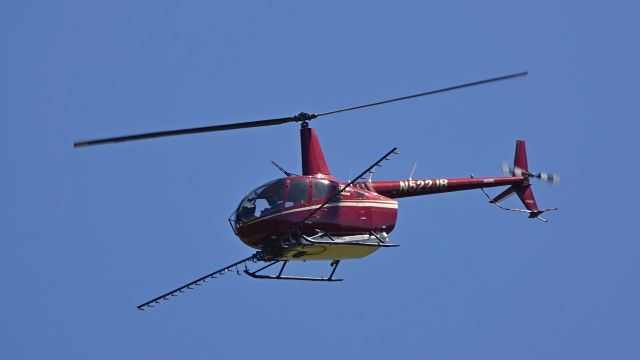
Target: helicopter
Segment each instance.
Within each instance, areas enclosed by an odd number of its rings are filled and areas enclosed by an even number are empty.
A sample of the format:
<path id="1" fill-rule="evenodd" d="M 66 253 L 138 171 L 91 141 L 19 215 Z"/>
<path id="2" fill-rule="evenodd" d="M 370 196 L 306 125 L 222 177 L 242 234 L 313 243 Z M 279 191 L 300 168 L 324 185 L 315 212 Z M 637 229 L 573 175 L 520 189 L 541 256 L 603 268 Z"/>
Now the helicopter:
<path id="1" fill-rule="evenodd" d="M 74 142 L 74 148 L 172 136 L 278 125 L 294 122 L 300 124 L 300 133 L 302 172 L 298 174 L 291 173 L 272 161 L 284 176 L 267 182 L 248 192 L 240 201 L 228 219 L 232 232 L 246 245 L 256 250 L 254 254 L 138 305 L 138 310 L 145 310 L 234 270 L 240 275 L 238 267 L 244 265 L 244 273 L 255 279 L 333 282 L 344 280 L 333 276 L 342 260 L 363 258 L 380 249 L 400 246 L 390 242 L 389 235 L 395 228 L 398 210 L 398 199 L 402 198 L 476 189 L 482 190 L 491 203 L 504 210 L 526 213 L 531 218 L 546 222 L 540 215 L 558 208 L 539 209 L 533 193 L 530 180 L 536 179 L 557 184 L 560 176 L 544 172 L 536 173 L 529 171 L 525 141 L 517 139 L 513 165 L 503 164 L 504 177 L 493 177 L 412 179 L 413 171 L 407 180 L 375 181 L 370 177 L 381 164 L 397 153 L 397 148 L 391 149 L 350 181 L 340 181 L 331 174 L 316 131 L 308 125 L 312 120 L 334 114 L 526 76 L 526 71 L 420 93 L 316 114 L 302 112 L 294 116 L 202 127 L 163 131 Z M 302 261 L 319 260 L 330 261 L 330 275 L 316 277 L 283 275 L 288 261 Z M 515 193 L 526 208 L 512 209 L 499 204 Z M 484 189 L 509 186 L 493 198 Z M 256 270 L 250 270 L 247 264 L 267 263 Z M 269 275 L 267 269 L 279 263 L 279 269 Z"/>

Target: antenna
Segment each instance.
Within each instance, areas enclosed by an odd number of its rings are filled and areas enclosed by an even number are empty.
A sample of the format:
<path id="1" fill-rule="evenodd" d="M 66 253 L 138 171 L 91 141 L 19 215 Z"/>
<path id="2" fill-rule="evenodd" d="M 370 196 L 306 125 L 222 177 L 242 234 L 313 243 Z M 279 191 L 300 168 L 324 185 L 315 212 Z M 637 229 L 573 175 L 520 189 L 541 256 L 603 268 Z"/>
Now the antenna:
<path id="1" fill-rule="evenodd" d="M 298 175 L 291 173 L 287 171 L 279 165 L 273 161 L 271 161 L 271 163 L 288 177 L 293 176 L 298 176 Z"/>
<path id="2" fill-rule="evenodd" d="M 417 161 L 415 161 L 411 172 L 409 178 L 409 180 L 412 180 L 412 177 L 414 173 L 417 163 Z"/>

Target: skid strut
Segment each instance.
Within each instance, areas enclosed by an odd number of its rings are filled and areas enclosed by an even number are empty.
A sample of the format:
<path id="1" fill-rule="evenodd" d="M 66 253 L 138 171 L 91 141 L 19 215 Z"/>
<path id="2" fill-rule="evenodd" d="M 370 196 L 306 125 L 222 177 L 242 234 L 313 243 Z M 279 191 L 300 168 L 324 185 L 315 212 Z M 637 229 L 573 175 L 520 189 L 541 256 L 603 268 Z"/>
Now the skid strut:
<path id="1" fill-rule="evenodd" d="M 252 278 L 262 279 L 281 280 L 292 280 L 315 281 L 323 281 L 328 282 L 343 281 L 343 279 L 337 279 L 333 277 L 340 262 L 340 260 L 335 260 L 331 262 L 332 270 L 328 278 L 320 277 L 292 276 L 282 276 L 288 260 L 276 260 L 268 264 L 253 272 L 246 269 L 243 271 Z M 283 263 L 277 275 L 263 275 L 258 273 L 278 263 Z"/>

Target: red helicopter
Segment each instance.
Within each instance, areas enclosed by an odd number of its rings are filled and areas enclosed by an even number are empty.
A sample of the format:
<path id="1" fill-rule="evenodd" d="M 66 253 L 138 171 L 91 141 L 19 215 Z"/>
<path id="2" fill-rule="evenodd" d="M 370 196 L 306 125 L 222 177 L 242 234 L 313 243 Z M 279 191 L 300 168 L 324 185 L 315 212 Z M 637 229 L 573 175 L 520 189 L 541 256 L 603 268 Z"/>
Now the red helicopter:
<path id="1" fill-rule="evenodd" d="M 286 176 L 268 182 L 250 191 L 241 201 L 228 219 L 234 233 L 244 243 L 258 251 L 252 255 L 139 305 L 137 309 L 144 310 L 235 269 L 239 274 L 238 265 L 244 265 L 244 273 L 256 279 L 321 281 L 330 282 L 343 280 L 333 277 L 341 260 L 362 258 L 381 248 L 399 246 L 389 242 L 389 234 L 395 229 L 399 198 L 475 189 L 481 189 L 493 204 L 503 209 L 527 213 L 530 218 L 547 221 L 539 216 L 557 208 L 539 209 L 530 185 L 531 177 L 555 183 L 559 181 L 557 174 L 533 173 L 529 171 L 524 140 L 517 140 L 513 166 L 504 165 L 505 177 L 412 179 L 388 181 L 373 181 L 363 177 L 371 173 L 393 154 L 397 154 L 396 147 L 390 150 L 351 181 L 341 182 L 331 174 L 315 130 L 308 126 L 311 120 L 324 116 L 478 85 L 525 76 L 527 71 L 382 101 L 316 114 L 301 113 L 290 117 L 149 133 L 77 142 L 73 144 L 75 148 L 95 145 L 178 135 L 220 131 L 282 124 L 292 122 L 300 123 L 302 174 L 296 175 L 288 172 L 274 162 L 272 163 Z M 331 260 L 331 271 L 328 277 L 283 276 L 286 264 L 294 260 Z M 524 205 L 525 209 L 513 209 L 502 206 L 499 202 L 515 193 Z M 492 199 L 483 188 L 509 186 Z M 263 271 L 278 263 L 282 264 L 275 274 L 267 275 Z M 267 262 L 256 270 L 248 270 L 247 263 Z"/>

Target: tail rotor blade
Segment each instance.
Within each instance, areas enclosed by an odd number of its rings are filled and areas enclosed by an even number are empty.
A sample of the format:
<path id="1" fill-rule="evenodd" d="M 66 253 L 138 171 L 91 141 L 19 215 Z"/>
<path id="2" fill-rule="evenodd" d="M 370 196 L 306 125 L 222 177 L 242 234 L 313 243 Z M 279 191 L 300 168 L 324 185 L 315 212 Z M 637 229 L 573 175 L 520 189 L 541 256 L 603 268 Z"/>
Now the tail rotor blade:
<path id="1" fill-rule="evenodd" d="M 507 162 L 503 162 L 502 164 L 502 168 L 503 174 L 508 175 L 514 176 L 513 175 L 513 167 L 509 164 Z"/>
<path id="2" fill-rule="evenodd" d="M 557 174 L 548 173 L 544 172 L 542 172 L 538 174 L 537 173 L 536 177 L 543 181 L 551 183 L 554 185 L 559 185 L 560 181 L 560 176 Z"/>
<path id="3" fill-rule="evenodd" d="M 524 172 L 520 167 L 516 166 L 514 166 L 512 172 L 514 176 L 520 177 L 524 175 L 527 175 L 528 177 L 528 173 Z"/>

